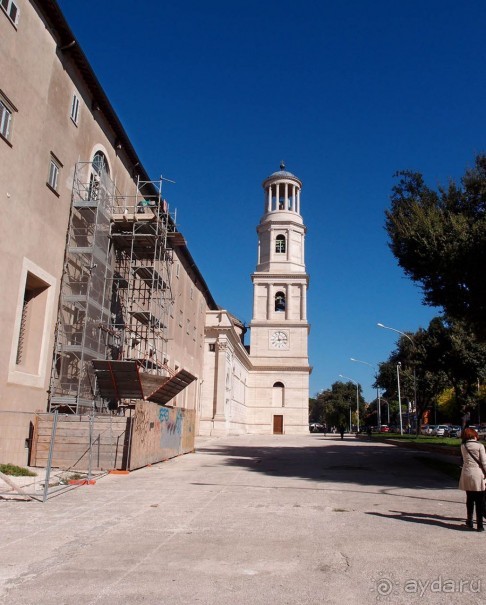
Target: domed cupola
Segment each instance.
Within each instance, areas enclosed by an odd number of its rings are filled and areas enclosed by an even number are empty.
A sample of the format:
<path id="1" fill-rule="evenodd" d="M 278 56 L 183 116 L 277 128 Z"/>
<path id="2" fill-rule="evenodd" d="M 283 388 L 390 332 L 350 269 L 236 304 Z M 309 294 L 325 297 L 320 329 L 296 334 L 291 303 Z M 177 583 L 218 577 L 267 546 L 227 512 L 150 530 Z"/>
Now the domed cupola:
<path id="1" fill-rule="evenodd" d="M 285 169 L 285 165 L 283 160 L 280 165 L 280 170 L 273 173 L 262 183 L 265 192 L 264 203 L 264 214 L 275 213 L 292 213 L 295 221 L 295 214 L 300 215 L 300 194 L 302 186 L 302 182 L 294 175 Z"/>

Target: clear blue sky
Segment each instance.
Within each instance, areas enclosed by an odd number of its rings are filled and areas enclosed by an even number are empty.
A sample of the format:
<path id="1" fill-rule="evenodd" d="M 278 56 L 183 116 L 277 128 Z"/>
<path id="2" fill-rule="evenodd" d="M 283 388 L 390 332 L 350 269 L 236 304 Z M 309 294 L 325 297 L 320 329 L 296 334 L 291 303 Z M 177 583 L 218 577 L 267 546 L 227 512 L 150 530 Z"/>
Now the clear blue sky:
<path id="1" fill-rule="evenodd" d="M 425 327 L 438 310 L 421 306 L 421 292 L 403 274 L 387 246 L 384 218 L 396 170 L 411 169 L 422 172 L 430 187 L 459 178 L 485 148 L 486 82 L 486 3 L 482 0 L 390 0 L 331 2 L 327 0 L 234 1 L 218 0 L 170 2 L 163 0 L 101 2 L 87 8 L 86 0 L 63 0 L 59 3 L 152 179 L 163 175 L 177 182 L 166 185 L 164 193 L 172 210 L 177 209 L 177 223 L 217 303 L 249 323 L 252 312 L 252 287 L 250 275 L 255 270 L 257 245 L 256 228 L 263 211 L 262 181 L 285 160 L 287 169 L 303 180 L 302 213 L 307 226 L 306 259 L 310 282 L 308 309 L 310 324 L 311 395 L 332 385 L 341 373 L 361 383 L 367 400 L 373 398 L 371 367 L 348 360 L 353 357 L 375 364 L 386 359 L 395 346 L 397 334 L 376 327 L 377 321 L 406 332 Z"/>

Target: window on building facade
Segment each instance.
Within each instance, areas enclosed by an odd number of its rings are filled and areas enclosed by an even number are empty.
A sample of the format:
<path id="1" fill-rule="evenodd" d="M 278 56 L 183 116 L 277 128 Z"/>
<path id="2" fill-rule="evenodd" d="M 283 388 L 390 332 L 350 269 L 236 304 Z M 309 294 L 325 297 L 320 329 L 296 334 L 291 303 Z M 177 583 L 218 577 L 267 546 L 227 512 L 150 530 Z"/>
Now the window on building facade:
<path id="1" fill-rule="evenodd" d="M 74 92 L 71 108 L 70 119 L 77 125 L 78 123 L 79 113 L 79 109 L 80 101 L 76 94 Z"/>
<path id="2" fill-rule="evenodd" d="M 8 141 L 11 139 L 12 121 L 14 111 L 14 107 L 10 104 L 4 95 L 0 92 L 0 135 Z"/>
<path id="3" fill-rule="evenodd" d="M 275 311 L 280 312 L 284 312 L 286 307 L 285 294 L 284 292 L 280 291 L 275 294 Z"/>
<path id="4" fill-rule="evenodd" d="M 51 153 L 47 183 L 51 189 L 53 189 L 56 193 L 58 190 L 59 178 L 60 170 L 62 166 L 58 159 L 56 158 Z"/>
<path id="5" fill-rule="evenodd" d="M 92 162 L 93 169 L 99 176 L 103 172 L 110 173 L 109 168 L 108 162 L 103 152 L 98 151 L 94 154 Z"/>
<path id="6" fill-rule="evenodd" d="M 215 352 L 216 348 L 216 344 L 214 343 L 209 343 L 209 351 L 211 352 Z"/>
<path id="7" fill-rule="evenodd" d="M 7 16 L 14 25 L 18 25 L 19 13 L 19 9 L 17 3 L 13 0 L 0 0 L 0 5 L 3 10 Z"/>
<path id="8" fill-rule="evenodd" d="M 26 279 L 24 291 L 23 302 L 21 310 L 20 324 L 15 361 L 16 365 L 21 367 L 24 371 L 34 373 L 37 371 L 42 343 L 43 335 L 44 318 L 46 309 L 47 293 L 49 285 L 44 282 L 32 273 L 28 272 Z"/>
<path id="9" fill-rule="evenodd" d="M 277 235 L 276 240 L 276 253 L 285 253 L 286 251 L 286 239 L 284 235 Z"/>
<path id="10" fill-rule="evenodd" d="M 101 151 L 97 151 L 94 155 L 92 161 L 92 168 L 90 176 L 90 180 L 88 194 L 88 199 L 95 201 L 102 199 L 103 190 L 102 179 L 104 174 L 110 175 L 108 162 L 105 155 Z"/>

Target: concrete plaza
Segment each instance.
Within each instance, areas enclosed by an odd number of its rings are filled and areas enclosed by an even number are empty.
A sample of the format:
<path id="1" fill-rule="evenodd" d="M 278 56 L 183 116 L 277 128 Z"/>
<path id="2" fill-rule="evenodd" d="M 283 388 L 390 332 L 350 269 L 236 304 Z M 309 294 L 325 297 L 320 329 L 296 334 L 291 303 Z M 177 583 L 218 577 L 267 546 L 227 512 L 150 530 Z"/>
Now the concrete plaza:
<path id="1" fill-rule="evenodd" d="M 11 605 L 114 605 L 143 603 L 149 605 L 275 605 L 392 603 L 483 604 L 486 598 L 485 534 L 464 530 L 465 494 L 457 490 L 456 482 L 423 462 L 433 454 L 347 437 L 314 434 L 306 436 L 248 436 L 198 439 L 197 452 L 125 475 L 106 475 L 93 485 L 79 487 L 45 502 L 0 501 L 0 603 Z"/>

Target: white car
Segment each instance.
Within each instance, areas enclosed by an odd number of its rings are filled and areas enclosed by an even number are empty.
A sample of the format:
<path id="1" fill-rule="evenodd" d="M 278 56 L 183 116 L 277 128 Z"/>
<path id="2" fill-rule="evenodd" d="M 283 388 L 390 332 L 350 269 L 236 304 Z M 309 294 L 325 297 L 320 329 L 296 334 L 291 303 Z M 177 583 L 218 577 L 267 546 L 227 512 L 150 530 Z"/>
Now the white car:
<path id="1" fill-rule="evenodd" d="M 438 425 L 433 429 L 431 434 L 435 436 L 445 436 L 445 435 L 449 429 L 449 426 L 445 425 Z"/>

